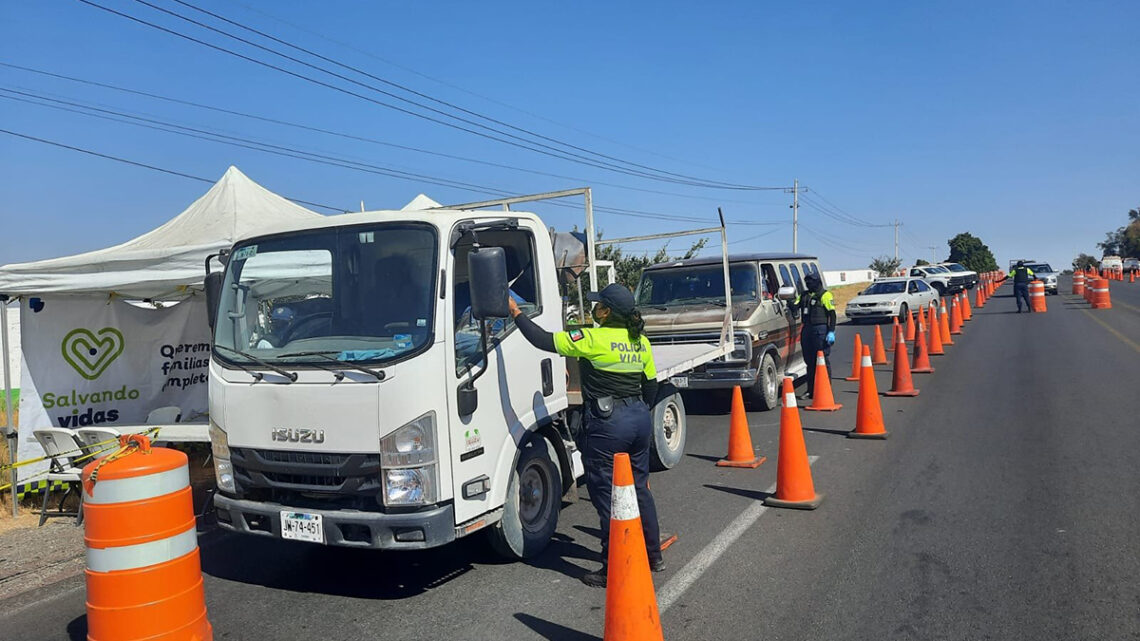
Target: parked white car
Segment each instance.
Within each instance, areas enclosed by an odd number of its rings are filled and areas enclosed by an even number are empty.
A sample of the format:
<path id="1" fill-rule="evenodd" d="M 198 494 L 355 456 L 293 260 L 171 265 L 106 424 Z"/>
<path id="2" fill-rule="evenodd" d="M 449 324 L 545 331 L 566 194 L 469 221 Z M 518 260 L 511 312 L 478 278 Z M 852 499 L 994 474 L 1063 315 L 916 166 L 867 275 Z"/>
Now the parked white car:
<path id="1" fill-rule="evenodd" d="M 905 319 L 909 311 L 917 309 L 939 299 L 938 293 L 921 278 L 913 277 L 891 277 L 878 279 L 848 303 L 845 310 L 846 315 L 851 321 L 856 323 L 866 319 L 881 320 L 897 317 Z"/>

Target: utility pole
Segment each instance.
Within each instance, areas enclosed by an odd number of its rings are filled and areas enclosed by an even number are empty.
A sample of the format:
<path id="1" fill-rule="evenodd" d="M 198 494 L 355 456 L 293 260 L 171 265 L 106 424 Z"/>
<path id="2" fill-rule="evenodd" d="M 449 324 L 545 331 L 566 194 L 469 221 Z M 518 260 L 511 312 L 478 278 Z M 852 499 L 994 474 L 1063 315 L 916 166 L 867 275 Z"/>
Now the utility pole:
<path id="1" fill-rule="evenodd" d="M 798 179 L 794 179 L 794 184 L 792 189 L 793 197 L 793 202 L 792 206 L 793 212 L 793 253 L 798 253 L 798 195 L 799 191 L 798 184 Z"/>
<path id="2" fill-rule="evenodd" d="M 938 247 L 936 246 L 928 246 L 928 248 L 932 250 L 932 261 L 933 263 L 937 263 L 937 258 L 936 254 Z"/>
<path id="3" fill-rule="evenodd" d="M 894 226 L 894 257 L 895 261 L 899 261 L 899 226 L 902 224 L 896 219 L 893 224 Z"/>

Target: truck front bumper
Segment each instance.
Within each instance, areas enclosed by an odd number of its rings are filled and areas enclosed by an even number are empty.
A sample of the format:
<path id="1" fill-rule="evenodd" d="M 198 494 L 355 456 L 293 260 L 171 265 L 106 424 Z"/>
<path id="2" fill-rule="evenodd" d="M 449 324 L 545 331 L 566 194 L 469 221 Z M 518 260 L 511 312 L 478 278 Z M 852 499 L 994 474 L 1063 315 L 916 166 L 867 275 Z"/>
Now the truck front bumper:
<path id="1" fill-rule="evenodd" d="M 758 370 L 743 367 L 739 368 L 726 368 L 708 368 L 704 370 L 691 372 L 684 376 L 673 377 L 670 380 L 678 390 L 730 389 L 736 386 L 749 387 L 755 383 L 758 374 Z"/>
<path id="2" fill-rule="evenodd" d="M 455 540 L 456 536 L 453 505 L 448 504 L 428 510 L 395 514 L 342 510 L 325 511 L 306 508 L 296 508 L 275 503 L 252 501 L 228 497 L 218 492 L 214 500 L 219 526 L 229 530 L 281 539 L 281 512 L 301 512 L 322 515 L 325 544 L 349 547 L 385 549 L 421 549 L 439 546 Z"/>

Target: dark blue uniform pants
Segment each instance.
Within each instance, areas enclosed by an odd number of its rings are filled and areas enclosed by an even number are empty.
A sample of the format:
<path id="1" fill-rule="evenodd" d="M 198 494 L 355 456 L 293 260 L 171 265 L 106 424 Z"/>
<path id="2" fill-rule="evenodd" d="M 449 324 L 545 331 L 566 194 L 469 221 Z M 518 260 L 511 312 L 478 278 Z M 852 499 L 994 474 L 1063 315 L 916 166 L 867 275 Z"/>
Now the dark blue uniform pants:
<path id="1" fill-rule="evenodd" d="M 603 564 L 608 557 L 614 453 L 629 453 L 635 484 L 639 510 L 649 558 L 655 560 L 661 558 L 659 526 L 655 503 L 648 487 L 650 442 L 652 438 L 652 420 L 650 410 L 640 398 L 615 399 L 612 415 L 606 419 L 596 416 L 592 401 L 588 403 L 585 425 L 584 461 L 588 491 L 600 518 Z"/>
<path id="2" fill-rule="evenodd" d="M 807 385 L 806 390 L 809 395 L 813 393 L 815 379 L 817 352 L 823 350 L 830 377 L 832 370 L 829 356 L 831 347 L 827 342 L 828 327 L 825 323 L 820 325 L 804 325 L 801 332 L 801 346 L 805 363 L 807 367 Z"/>
<path id="3" fill-rule="evenodd" d="M 1028 289 L 1028 282 L 1024 283 L 1015 283 L 1014 286 L 1015 298 L 1018 310 L 1020 313 L 1022 305 L 1022 301 L 1024 298 L 1026 309 L 1028 310 L 1032 310 L 1030 303 Z"/>

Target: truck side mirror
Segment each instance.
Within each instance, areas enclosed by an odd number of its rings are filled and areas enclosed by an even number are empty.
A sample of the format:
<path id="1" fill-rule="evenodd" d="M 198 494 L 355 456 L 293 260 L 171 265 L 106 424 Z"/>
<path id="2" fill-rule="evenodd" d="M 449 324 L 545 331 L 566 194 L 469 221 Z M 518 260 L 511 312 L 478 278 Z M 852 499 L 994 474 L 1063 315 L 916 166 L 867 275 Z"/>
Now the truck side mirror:
<path id="1" fill-rule="evenodd" d="M 789 301 L 796 299 L 797 293 L 795 287 L 789 286 L 783 286 L 778 289 L 777 295 L 779 299 Z"/>
<path id="2" fill-rule="evenodd" d="M 471 317 L 480 320 L 491 318 L 505 318 L 509 316 L 509 288 L 506 270 L 505 251 L 500 247 L 476 247 L 467 256 L 470 291 Z"/>
<path id="3" fill-rule="evenodd" d="M 217 313 L 219 305 L 222 285 L 223 272 L 214 272 L 206 275 L 204 281 L 204 286 L 206 297 L 208 320 L 208 324 L 211 329 L 214 329 Z"/>

